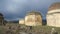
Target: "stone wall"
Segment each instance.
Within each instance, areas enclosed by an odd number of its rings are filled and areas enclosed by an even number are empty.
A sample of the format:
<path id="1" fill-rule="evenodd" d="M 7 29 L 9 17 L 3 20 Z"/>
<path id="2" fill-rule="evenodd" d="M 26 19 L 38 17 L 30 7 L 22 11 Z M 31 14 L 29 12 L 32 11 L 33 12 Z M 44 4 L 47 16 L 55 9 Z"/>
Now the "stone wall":
<path id="1" fill-rule="evenodd" d="M 24 19 L 20 19 L 22 20 L 19 20 L 19 24 L 24 24 Z"/>
<path id="2" fill-rule="evenodd" d="M 25 17 L 25 25 L 32 26 L 42 25 L 42 17 L 39 15 L 29 15 Z"/>
<path id="3" fill-rule="evenodd" d="M 46 19 L 47 19 L 47 25 L 50 26 L 60 27 L 60 10 L 58 9 L 54 10 L 52 10 L 48 12 Z"/>

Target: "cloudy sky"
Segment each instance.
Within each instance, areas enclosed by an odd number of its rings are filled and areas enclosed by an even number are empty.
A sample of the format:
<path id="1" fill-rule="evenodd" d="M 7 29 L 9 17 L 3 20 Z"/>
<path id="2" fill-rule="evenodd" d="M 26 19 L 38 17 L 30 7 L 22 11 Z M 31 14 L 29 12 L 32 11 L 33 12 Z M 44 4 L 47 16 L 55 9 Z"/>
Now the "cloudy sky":
<path id="1" fill-rule="evenodd" d="M 53 3 L 58 2 L 60 2 L 60 0 L 0 0 L 0 14 L 1 12 L 4 16 L 6 20 L 17 20 L 21 18 L 25 18 L 24 17 L 28 11 L 35 10 L 41 13 L 43 17 L 43 19 L 45 19 L 47 11 L 48 11 L 48 7 Z"/>

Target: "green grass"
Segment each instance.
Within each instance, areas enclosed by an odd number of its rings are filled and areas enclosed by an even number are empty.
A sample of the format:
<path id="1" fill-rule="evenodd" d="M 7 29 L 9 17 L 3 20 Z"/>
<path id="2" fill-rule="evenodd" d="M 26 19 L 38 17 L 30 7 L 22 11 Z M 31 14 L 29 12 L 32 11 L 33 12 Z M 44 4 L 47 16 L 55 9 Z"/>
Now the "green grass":
<path id="1" fill-rule="evenodd" d="M 60 34 L 60 27 L 56 27 L 48 26 L 33 26 L 32 29 L 32 31 L 39 31 L 43 30 L 43 32 L 45 32 L 50 33 L 52 28 L 56 28 L 55 29 L 58 33 L 59 34 Z M 6 30 L 6 26 L 0 26 L 0 34 L 4 34 Z M 6 25 L 9 26 L 7 25 L 12 26 L 18 25 L 19 26 L 19 24 L 14 23 L 16 24 L 12 23 L 9 23 L 11 24 Z M 24 26 L 27 27 L 25 25 L 20 25 L 20 26 Z M 31 31 L 31 30 L 30 29 L 30 31 Z"/>
<path id="2" fill-rule="evenodd" d="M 48 26 L 37 26 L 32 28 L 37 31 L 39 30 L 43 30 L 43 32 L 51 33 L 52 28 L 56 29 L 54 30 L 58 32 L 58 34 L 60 34 L 60 27 L 56 27 Z"/>

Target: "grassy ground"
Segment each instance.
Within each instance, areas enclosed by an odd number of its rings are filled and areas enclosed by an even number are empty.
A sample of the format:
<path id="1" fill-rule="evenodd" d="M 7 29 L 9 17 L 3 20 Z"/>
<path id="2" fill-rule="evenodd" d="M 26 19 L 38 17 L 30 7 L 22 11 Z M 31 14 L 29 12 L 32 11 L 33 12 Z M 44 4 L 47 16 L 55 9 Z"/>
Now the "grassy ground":
<path id="1" fill-rule="evenodd" d="M 33 33 L 37 32 L 37 34 L 39 34 L 39 32 L 42 34 L 48 33 L 49 34 L 51 33 L 52 28 L 56 29 L 54 30 L 58 32 L 58 34 L 60 34 L 60 28 L 58 27 L 45 26 L 36 26 L 31 28 L 33 29 L 29 29 L 27 26 L 28 29 L 26 29 L 26 26 L 22 25 L 19 26 L 24 27 L 21 29 L 20 27 L 21 31 L 25 32 L 23 31 L 27 32 L 25 31 L 29 32 L 32 31 Z M 6 26 L 0 26 L 0 34 L 5 34 L 5 32 L 9 30 L 8 28 L 9 26 L 13 26 L 14 28 L 12 30 L 15 28 L 14 33 L 15 32 L 14 34 L 15 34 L 20 31 L 18 27 L 19 25 L 20 24 L 13 23 L 9 23 L 11 24 L 7 24 Z M 15 26 L 16 26 L 17 27 L 15 27 Z"/>
<path id="2" fill-rule="evenodd" d="M 49 33 L 50 34 L 52 30 L 53 27 L 55 31 L 59 33 L 57 34 L 60 34 L 60 28 L 58 27 L 46 26 L 37 26 L 33 28 L 37 31 L 39 31 L 39 30 L 44 32 L 45 33 Z"/>

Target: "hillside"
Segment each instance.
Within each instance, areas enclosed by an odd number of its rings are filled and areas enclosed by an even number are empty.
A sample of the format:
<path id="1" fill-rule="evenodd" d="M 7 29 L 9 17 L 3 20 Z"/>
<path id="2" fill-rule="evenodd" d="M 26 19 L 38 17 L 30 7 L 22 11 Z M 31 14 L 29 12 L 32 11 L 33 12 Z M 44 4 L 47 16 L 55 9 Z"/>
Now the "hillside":
<path id="1" fill-rule="evenodd" d="M 6 24 L 6 26 L 0 26 L 0 34 L 51 34 L 52 29 L 53 27 L 55 31 L 59 34 L 60 34 L 60 28 L 58 27 L 45 26 L 39 26 L 31 27 L 31 28 L 27 26 L 23 25 L 20 25 L 16 23 L 8 23 L 10 24 Z"/>

